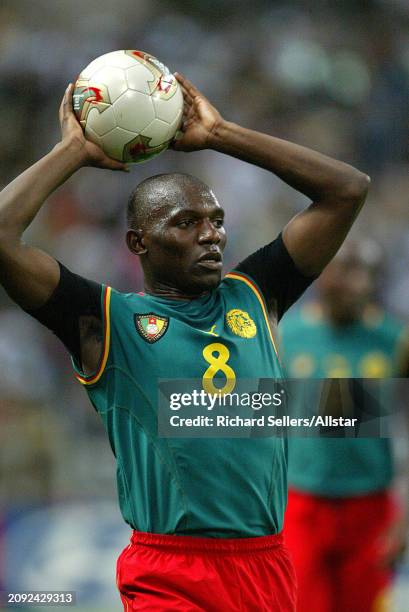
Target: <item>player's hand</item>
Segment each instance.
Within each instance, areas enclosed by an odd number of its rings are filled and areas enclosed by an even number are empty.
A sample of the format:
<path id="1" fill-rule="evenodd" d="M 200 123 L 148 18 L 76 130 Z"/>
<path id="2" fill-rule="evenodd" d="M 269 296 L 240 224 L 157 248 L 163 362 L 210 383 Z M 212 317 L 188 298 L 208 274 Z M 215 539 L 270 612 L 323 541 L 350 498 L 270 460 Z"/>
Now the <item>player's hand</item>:
<path id="1" fill-rule="evenodd" d="M 72 100 L 73 84 L 70 83 L 66 90 L 59 109 L 59 116 L 62 138 L 62 144 L 68 145 L 70 149 L 80 156 L 82 166 L 92 166 L 114 170 L 128 171 L 126 164 L 119 162 L 108 157 L 99 146 L 86 139 L 82 129 L 75 116 L 72 106 Z"/>
<path id="2" fill-rule="evenodd" d="M 178 73 L 174 73 L 182 89 L 184 100 L 183 119 L 181 131 L 171 145 L 171 148 L 181 151 L 192 151 L 204 149 L 208 147 L 211 136 L 223 121 L 222 117 L 215 107 L 208 101 L 190 81 Z"/>
<path id="3" fill-rule="evenodd" d="M 407 547 L 408 521 L 405 515 L 402 514 L 395 519 L 392 524 L 382 535 L 378 540 L 377 545 L 380 550 L 380 556 L 382 565 L 386 567 L 393 567 L 402 560 Z"/>

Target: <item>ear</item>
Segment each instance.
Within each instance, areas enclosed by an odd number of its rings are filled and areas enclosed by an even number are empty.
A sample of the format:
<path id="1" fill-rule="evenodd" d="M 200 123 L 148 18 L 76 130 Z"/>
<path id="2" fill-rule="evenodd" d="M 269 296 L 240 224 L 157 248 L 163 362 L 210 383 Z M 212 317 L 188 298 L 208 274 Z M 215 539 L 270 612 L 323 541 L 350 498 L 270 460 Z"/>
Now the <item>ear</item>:
<path id="1" fill-rule="evenodd" d="M 147 249 L 144 242 L 143 230 L 139 229 L 137 230 L 129 229 L 126 234 L 126 242 L 129 250 L 134 254 L 139 256 L 147 253 Z"/>

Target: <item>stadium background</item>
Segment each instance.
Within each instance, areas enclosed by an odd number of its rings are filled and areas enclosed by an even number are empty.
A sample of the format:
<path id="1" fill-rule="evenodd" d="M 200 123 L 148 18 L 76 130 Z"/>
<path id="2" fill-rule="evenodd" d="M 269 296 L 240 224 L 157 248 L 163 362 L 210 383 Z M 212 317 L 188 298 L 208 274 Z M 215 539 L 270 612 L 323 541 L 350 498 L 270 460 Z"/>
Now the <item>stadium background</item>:
<path id="1" fill-rule="evenodd" d="M 278 2 L 270 0 L 203 2 L 199 0 L 69 0 L 3 0 L 0 10 L 0 183 L 4 185 L 58 142 L 57 110 L 65 87 L 91 59 L 110 50 L 129 48 L 145 49 L 192 80 L 229 120 L 310 146 L 354 164 L 373 177 L 368 203 L 353 231 L 376 237 L 384 248 L 385 260 L 381 298 L 394 313 L 409 319 L 409 4 L 404 0 L 330 2 L 325 0 Z M 128 528 L 122 523 L 116 503 L 114 461 L 100 422 L 70 372 L 69 360 L 54 337 L 16 308 L 0 292 L 0 589 L 74 589 L 79 595 L 77 610 L 120 610 L 114 583 L 115 558 L 127 542 Z M 129 176 L 84 168 L 51 198 L 25 237 L 54 255 L 74 271 L 122 290 L 141 287 L 141 270 L 124 246 L 124 210 L 128 194 L 135 183 L 152 174 L 176 170 L 192 173 L 209 183 L 227 211 L 228 246 L 227 268 L 276 235 L 287 220 L 307 202 L 266 172 L 213 152 L 186 154 L 167 152 L 156 160 L 135 168 Z M 409 565 L 401 564 L 396 591 L 397 600 L 404 601 L 409 592 Z"/>

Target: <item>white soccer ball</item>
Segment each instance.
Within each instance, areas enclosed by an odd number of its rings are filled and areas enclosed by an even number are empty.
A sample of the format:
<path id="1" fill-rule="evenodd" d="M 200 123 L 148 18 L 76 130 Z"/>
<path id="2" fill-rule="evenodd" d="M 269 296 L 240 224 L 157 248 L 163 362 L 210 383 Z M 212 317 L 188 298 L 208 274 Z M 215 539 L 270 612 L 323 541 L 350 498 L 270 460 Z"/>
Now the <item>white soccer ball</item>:
<path id="1" fill-rule="evenodd" d="M 138 163 L 148 160 L 165 150 L 174 137 L 182 122 L 183 96 L 180 86 L 174 75 L 156 58 L 144 52 L 135 50 L 121 50 L 104 54 L 93 61 L 80 73 L 74 87 L 73 96 L 73 109 L 84 131 L 86 138 L 99 145 L 110 158 L 129 163 Z"/>

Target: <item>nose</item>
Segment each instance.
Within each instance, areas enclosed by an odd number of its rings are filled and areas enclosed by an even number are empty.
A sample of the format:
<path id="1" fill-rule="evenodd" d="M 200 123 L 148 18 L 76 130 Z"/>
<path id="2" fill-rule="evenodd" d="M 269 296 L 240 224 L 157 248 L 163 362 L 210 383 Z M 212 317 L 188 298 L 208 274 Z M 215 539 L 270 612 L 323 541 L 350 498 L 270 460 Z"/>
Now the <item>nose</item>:
<path id="1" fill-rule="evenodd" d="M 215 226 L 210 219 L 204 219 L 202 223 L 200 224 L 200 228 L 198 238 L 198 242 L 201 244 L 218 244 L 221 238 L 218 230 Z"/>

